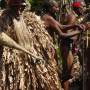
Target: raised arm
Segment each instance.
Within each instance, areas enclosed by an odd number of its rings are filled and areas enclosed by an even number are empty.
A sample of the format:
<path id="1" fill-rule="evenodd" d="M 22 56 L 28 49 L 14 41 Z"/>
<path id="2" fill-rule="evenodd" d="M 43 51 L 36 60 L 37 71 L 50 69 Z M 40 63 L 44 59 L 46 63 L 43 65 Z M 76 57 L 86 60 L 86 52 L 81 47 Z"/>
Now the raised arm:
<path id="1" fill-rule="evenodd" d="M 47 24 L 47 27 L 53 28 L 58 32 L 60 36 L 65 37 L 71 37 L 80 33 L 80 31 L 73 31 L 69 33 L 64 33 L 62 32 L 63 28 L 62 25 L 58 24 L 60 23 L 56 21 L 53 17 L 47 15 L 43 17 L 43 21 L 44 19 L 46 26 Z M 68 30 L 70 28 L 70 26 L 67 26 Z M 71 26 L 71 27 L 75 27 L 76 26 Z"/>

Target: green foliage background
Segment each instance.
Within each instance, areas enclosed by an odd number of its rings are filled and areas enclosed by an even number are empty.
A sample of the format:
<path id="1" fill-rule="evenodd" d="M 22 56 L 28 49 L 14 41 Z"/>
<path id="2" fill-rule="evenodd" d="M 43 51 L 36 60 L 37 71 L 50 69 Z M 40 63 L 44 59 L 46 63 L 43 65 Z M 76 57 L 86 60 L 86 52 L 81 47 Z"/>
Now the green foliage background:
<path id="1" fill-rule="evenodd" d="M 32 10 L 35 10 L 36 11 L 40 9 L 41 7 L 42 2 L 43 4 L 43 0 L 28 0 L 31 5 Z"/>

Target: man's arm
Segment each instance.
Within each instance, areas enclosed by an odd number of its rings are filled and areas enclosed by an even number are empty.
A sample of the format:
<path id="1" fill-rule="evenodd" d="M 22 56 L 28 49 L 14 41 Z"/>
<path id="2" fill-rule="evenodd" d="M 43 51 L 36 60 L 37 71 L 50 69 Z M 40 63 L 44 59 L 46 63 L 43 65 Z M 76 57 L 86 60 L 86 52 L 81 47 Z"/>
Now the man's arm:
<path id="1" fill-rule="evenodd" d="M 60 24 L 58 23 L 60 22 L 58 22 L 50 16 L 47 17 L 48 26 L 52 28 L 53 28 L 58 31 L 59 35 L 63 37 L 71 37 L 80 33 L 80 31 L 73 31 L 69 33 L 64 33 L 62 32 L 62 28 Z M 68 30 L 70 26 L 66 26 L 68 27 Z M 71 26 L 71 27 L 75 27 L 73 26 Z"/>
<path id="2" fill-rule="evenodd" d="M 59 25 L 59 27 L 60 27 L 62 31 L 67 31 L 71 29 L 75 30 L 79 29 L 77 30 L 82 30 L 83 32 L 84 29 L 81 24 L 78 25 L 76 24 L 72 25 Z"/>
<path id="3" fill-rule="evenodd" d="M 65 31 L 72 29 L 74 29 L 78 26 L 74 25 L 60 25 L 60 28 Z"/>

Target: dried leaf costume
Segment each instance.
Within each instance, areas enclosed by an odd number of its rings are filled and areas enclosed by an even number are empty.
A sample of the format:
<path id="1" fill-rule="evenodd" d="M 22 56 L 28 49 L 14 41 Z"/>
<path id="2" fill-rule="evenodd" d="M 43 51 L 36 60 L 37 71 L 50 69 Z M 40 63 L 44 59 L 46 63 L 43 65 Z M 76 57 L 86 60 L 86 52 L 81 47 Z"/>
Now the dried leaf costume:
<path id="1" fill-rule="evenodd" d="M 18 44 L 33 54 L 33 55 L 41 57 L 43 59 L 38 59 L 28 54 L 27 54 L 23 51 L 8 47 L 4 46 L 2 47 L 1 60 L 2 62 L 3 60 L 2 67 L 2 80 L 0 80 L 0 81 L 2 81 L 0 88 L 4 90 L 37 90 L 61 90 L 61 86 L 58 75 L 57 70 L 58 69 L 56 61 L 54 58 L 53 50 L 54 52 L 54 50 L 51 37 L 48 34 L 44 27 L 43 23 L 40 18 L 40 17 L 35 15 L 34 13 L 24 11 L 22 15 L 20 15 L 19 19 L 16 19 L 10 12 L 12 11 L 8 10 L 7 10 L 2 13 L 2 22 L 3 20 L 2 26 L 3 26 L 1 30 L 3 30 L 0 32 L 4 32 L 10 37 Z"/>

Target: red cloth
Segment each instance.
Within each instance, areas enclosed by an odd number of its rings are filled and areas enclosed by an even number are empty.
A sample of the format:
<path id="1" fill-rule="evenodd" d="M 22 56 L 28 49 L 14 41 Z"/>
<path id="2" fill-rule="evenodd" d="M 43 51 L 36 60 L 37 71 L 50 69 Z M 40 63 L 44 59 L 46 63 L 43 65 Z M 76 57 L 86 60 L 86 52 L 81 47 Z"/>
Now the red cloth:
<path id="1" fill-rule="evenodd" d="M 72 7 L 77 7 L 78 9 L 81 5 L 81 2 L 73 2 L 72 5 Z"/>

